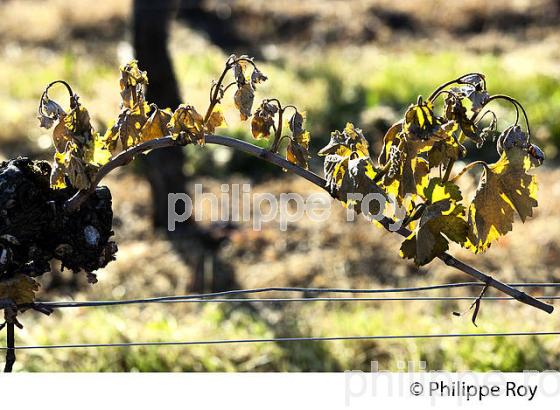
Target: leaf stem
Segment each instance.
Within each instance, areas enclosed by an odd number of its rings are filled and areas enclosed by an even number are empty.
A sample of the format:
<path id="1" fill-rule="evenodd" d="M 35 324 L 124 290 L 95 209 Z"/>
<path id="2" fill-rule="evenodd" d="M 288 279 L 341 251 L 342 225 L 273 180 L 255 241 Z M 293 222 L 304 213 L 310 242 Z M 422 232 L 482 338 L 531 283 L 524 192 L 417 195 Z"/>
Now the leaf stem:
<path id="1" fill-rule="evenodd" d="M 450 158 L 446 168 L 446 170 L 442 180 L 443 180 L 444 183 L 448 181 L 449 180 L 452 169 L 455 162 L 455 160 L 451 158 Z"/>
<path id="2" fill-rule="evenodd" d="M 444 83 L 434 90 L 427 100 L 429 102 L 431 102 L 438 97 L 443 90 L 449 86 L 455 84 L 470 84 L 461 81 L 462 78 L 473 75 L 477 75 L 481 77 L 483 81 L 484 87 L 485 90 L 486 88 L 486 81 L 484 76 L 483 74 L 474 72 L 472 73 L 465 74 L 453 80 L 448 81 Z"/>
<path id="3" fill-rule="evenodd" d="M 482 109 L 487 106 L 491 102 L 497 100 L 504 100 L 510 102 L 514 107 L 516 111 L 516 116 L 515 125 L 517 125 L 519 121 L 519 117 L 520 115 L 518 106 L 522 108 L 524 114 L 526 119 L 527 129 L 529 126 L 527 117 L 524 110 L 516 99 L 507 95 L 501 94 L 496 94 L 489 97 L 482 107 L 480 111 L 473 116 L 472 121 L 475 122 L 480 114 L 483 110 Z M 528 131 L 529 133 L 529 128 Z"/>
<path id="4" fill-rule="evenodd" d="M 451 182 L 455 183 L 460 177 L 473 168 L 478 165 L 482 165 L 486 169 L 488 169 L 488 165 L 486 162 L 482 161 L 475 161 L 467 165 L 456 175 L 450 180 Z"/>

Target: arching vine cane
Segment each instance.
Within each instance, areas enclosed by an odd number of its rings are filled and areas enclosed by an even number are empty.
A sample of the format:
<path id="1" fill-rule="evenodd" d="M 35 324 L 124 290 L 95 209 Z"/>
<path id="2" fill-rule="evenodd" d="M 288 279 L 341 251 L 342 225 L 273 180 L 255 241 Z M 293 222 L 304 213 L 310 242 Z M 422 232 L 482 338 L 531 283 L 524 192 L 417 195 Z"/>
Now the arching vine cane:
<path id="1" fill-rule="evenodd" d="M 148 84 L 147 74 L 133 61 L 120 68 L 121 110 L 114 124 L 103 135 L 93 129 L 88 112 L 67 82 L 55 81 L 47 86 L 40 99 L 39 118 L 42 127 L 51 128 L 55 151 L 53 164 L 21 158 L 1 163 L 0 171 L 0 207 L 0 306 L 4 307 L 7 327 L 20 326 L 16 313 L 31 308 L 50 313 L 34 303 L 39 284 L 33 278 L 50 271 L 50 260 L 57 259 L 74 272 L 86 271 L 90 282 L 96 283 L 94 271 L 114 259 L 117 249 L 113 241 L 111 199 L 109 189 L 97 186 L 111 170 L 128 163 L 137 155 L 152 149 L 173 146 L 219 144 L 243 151 L 295 173 L 326 190 L 345 205 L 363 213 L 371 219 L 375 214 L 380 225 L 405 237 L 400 249 L 401 257 L 412 259 L 416 265 L 424 265 L 436 258 L 525 303 L 551 313 L 552 307 L 481 272 L 446 253 L 451 241 L 476 253 L 485 252 L 493 241 L 511 230 L 516 213 L 524 222 L 536 206 L 536 178 L 527 172 L 544 161 L 543 151 L 530 142 L 529 120 L 521 104 L 510 96 L 488 94 L 485 76 L 478 73 L 468 74 L 443 84 L 425 99 L 421 97 L 407 109 L 403 119 L 393 125 L 384 136 L 383 148 L 377 161 L 372 159 L 367 141 L 361 130 L 348 122 L 342 131 L 333 131 L 329 144 L 318 153 L 324 157 L 325 180 L 308 170 L 310 133 L 304 128 L 305 114 L 292 105 L 284 105 L 276 98 L 264 99 L 253 112 L 256 87 L 267 79 L 251 57 L 231 55 L 226 61 L 223 72 L 210 88 L 210 103 L 205 113 L 201 115 L 193 105 L 183 104 L 173 111 L 147 103 L 143 87 Z M 234 102 L 243 121 L 250 119 L 253 138 L 270 141 L 269 148 L 263 149 L 240 140 L 215 135 L 215 130 L 227 124 L 220 104 L 230 88 L 235 89 Z M 495 142 L 500 159 L 492 164 L 476 160 L 458 171 L 454 169 L 457 161 L 465 157 L 468 145 L 476 150 L 489 141 Z M 516 122 L 499 132 L 497 115 L 487 107 L 498 99 L 510 103 L 516 111 Z M 475 167 L 482 169 L 479 185 L 473 198 L 464 198 L 456 181 Z M 396 216 L 393 209 L 377 201 L 365 202 L 362 198 L 369 194 L 390 198 L 406 213 L 398 229 L 393 228 Z M 69 95 L 68 109 L 51 99 L 48 92 L 57 84 L 65 87 Z M 474 320 L 481 299 L 476 302 Z M 286 151 L 286 159 L 277 153 Z"/>

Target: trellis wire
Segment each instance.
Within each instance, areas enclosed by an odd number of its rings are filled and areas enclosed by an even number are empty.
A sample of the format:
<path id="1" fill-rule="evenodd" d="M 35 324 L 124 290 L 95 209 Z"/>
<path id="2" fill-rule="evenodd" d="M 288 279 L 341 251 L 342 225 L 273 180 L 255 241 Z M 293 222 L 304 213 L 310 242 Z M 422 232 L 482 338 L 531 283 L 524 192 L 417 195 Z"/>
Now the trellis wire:
<path id="1" fill-rule="evenodd" d="M 504 337 L 527 336 L 556 336 L 560 335 L 560 331 L 556 332 L 552 331 L 550 332 L 532 332 L 476 333 L 439 334 L 403 335 L 384 335 L 350 336 L 312 337 L 296 337 L 274 338 L 248 339 L 234 339 L 212 340 L 190 341 L 152 342 L 133 342 L 111 343 L 77 344 L 51 345 L 38 345 L 14 346 L 15 350 L 52 349 L 85 348 L 124 347 L 159 346 L 181 346 L 204 345 L 238 344 L 245 343 L 276 343 L 280 342 L 331 341 L 389 340 L 402 339 L 422 339 L 445 338 L 476 337 Z M 7 350 L 7 347 L 0 347 L 0 350 Z"/>
<path id="2" fill-rule="evenodd" d="M 368 294 L 415 292 L 464 287 L 481 287 L 485 285 L 478 282 L 464 282 L 416 287 L 374 289 L 321 288 L 293 287 L 270 287 L 234 290 L 201 294 L 176 296 L 166 296 L 151 298 L 120 300 L 90 301 L 78 302 L 73 301 L 53 302 L 38 302 L 28 307 L 41 306 L 53 309 L 66 308 L 113 306 L 123 305 L 157 303 L 217 303 L 260 302 L 280 303 L 287 302 L 324 302 L 337 301 L 341 302 L 370 301 L 451 301 L 474 300 L 477 296 L 411 297 L 375 298 L 350 298 L 338 297 L 334 298 L 322 297 L 287 298 L 249 298 L 235 299 L 218 297 L 274 292 L 334 293 Z M 560 283 L 513 283 L 511 287 L 560 287 Z M 511 297 L 494 297 L 488 296 L 480 299 L 487 300 L 515 300 Z M 542 296 L 535 298 L 541 300 L 553 300 L 560 299 L 560 296 Z"/>
<path id="3" fill-rule="evenodd" d="M 374 289 L 323 288 L 289 287 L 271 287 L 234 290 L 201 294 L 176 296 L 167 296 L 151 298 L 120 300 L 90 301 L 38 302 L 19 307 L 34 308 L 45 313 L 49 313 L 54 309 L 67 308 L 112 306 L 138 304 L 161 303 L 227 303 L 272 302 L 276 303 L 291 302 L 337 302 L 380 301 L 452 301 L 475 300 L 514 300 L 514 297 L 470 296 L 441 296 L 379 297 L 314 297 L 310 296 L 290 298 L 230 298 L 226 296 L 235 296 L 271 292 L 303 292 L 307 294 L 338 293 L 361 294 L 374 294 L 416 292 L 465 287 L 481 287 L 486 285 L 479 282 L 464 282 L 414 287 Z M 18 350 L 86 348 L 155 346 L 180 346 L 257 343 L 306 342 L 304 341 L 324 342 L 328 341 L 422 339 L 473 337 L 549 336 L 554 335 L 560 335 L 560 331 L 556 332 L 535 331 L 537 332 L 479 333 L 385 335 L 306 337 L 292 337 L 249 339 L 236 339 L 184 341 L 100 343 L 84 344 L 36 345 L 13 346 L 0 347 L 0 351 L 14 352 Z M 560 288 L 560 283 L 513 283 L 510 287 Z M 535 299 L 542 300 L 559 300 L 560 296 L 542 296 Z M 7 308 L 8 304 L 0 303 L 0 308 Z"/>

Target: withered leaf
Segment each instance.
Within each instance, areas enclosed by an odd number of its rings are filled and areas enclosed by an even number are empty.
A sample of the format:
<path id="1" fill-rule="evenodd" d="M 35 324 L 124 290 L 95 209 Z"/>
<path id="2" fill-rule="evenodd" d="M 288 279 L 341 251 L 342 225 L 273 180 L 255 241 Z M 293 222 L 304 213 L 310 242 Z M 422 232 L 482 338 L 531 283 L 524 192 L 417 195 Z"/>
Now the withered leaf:
<path id="1" fill-rule="evenodd" d="M 426 199 L 426 206 L 418 223 L 411 234 L 401 245 L 401 257 L 413 259 L 417 265 L 425 265 L 448 249 L 450 240 L 462 244 L 466 241 L 468 230 L 468 225 L 465 219 L 465 208 L 459 202 L 462 198 L 459 188 L 451 182 L 444 182 L 439 178 L 433 178 L 425 189 L 423 194 Z"/>
<path id="2" fill-rule="evenodd" d="M 264 100 L 254 114 L 251 123 L 251 128 L 252 136 L 256 139 L 266 139 L 270 138 L 271 130 L 275 125 L 274 118 L 278 110 L 278 107 L 267 100 Z"/>
<path id="3" fill-rule="evenodd" d="M 190 105 L 182 104 L 175 111 L 168 125 L 169 131 L 174 139 L 182 140 L 185 143 L 196 143 L 200 145 L 204 145 L 204 118 L 198 113 L 194 107 Z"/>
<path id="4" fill-rule="evenodd" d="M 139 70 L 137 59 L 132 61 L 120 67 L 121 76 L 120 81 L 121 96 L 123 107 L 132 109 L 137 105 L 143 103 L 143 86 L 148 84 L 148 79 L 146 71 Z"/>
<path id="5" fill-rule="evenodd" d="M 518 214 L 523 222 L 532 214 L 532 209 L 538 205 L 536 198 L 537 185 L 535 177 L 526 173 L 531 167 L 531 161 L 526 150 L 516 146 L 512 146 L 508 149 L 504 150 L 499 161 L 494 164 L 485 167 L 475 196 L 468 209 L 469 235 L 469 247 L 476 252 L 481 252 L 486 250 L 494 240 L 510 231 L 514 220 L 514 211 Z"/>
<path id="6" fill-rule="evenodd" d="M 146 102 L 131 108 L 123 108 L 116 122 L 105 134 L 104 140 L 108 149 L 113 155 L 128 148 L 136 145 L 142 141 L 142 137 L 141 132 L 148 119 L 147 114 L 149 107 Z"/>
<path id="7" fill-rule="evenodd" d="M 250 83 L 246 83 L 239 87 L 236 91 L 234 97 L 234 102 L 236 107 L 239 111 L 241 120 L 246 121 L 251 115 L 252 107 L 254 99 L 254 91 L 252 86 Z"/>
<path id="8" fill-rule="evenodd" d="M 33 303 L 35 300 L 35 294 L 39 289 L 40 286 L 38 282 L 29 276 L 21 274 L 15 274 L 13 277 L 0 280 L 0 299 L 8 299 L 19 305 Z"/>
<path id="9" fill-rule="evenodd" d="M 211 114 L 206 123 L 206 131 L 211 134 L 213 134 L 216 128 L 223 127 L 227 125 L 222 109 L 220 104 L 216 104 Z"/>
<path id="10" fill-rule="evenodd" d="M 308 168 L 308 160 L 310 156 L 308 151 L 309 145 L 310 136 L 308 131 L 302 131 L 300 134 L 289 139 L 289 142 L 287 148 L 287 158 L 290 162 L 298 165 L 306 169 Z"/>
<path id="11" fill-rule="evenodd" d="M 267 76 L 262 73 L 259 69 L 255 67 L 251 75 L 251 82 L 254 86 L 263 82 L 267 80 L 268 78 Z"/>
<path id="12" fill-rule="evenodd" d="M 163 137 L 168 134 L 168 128 L 167 128 L 173 114 L 168 110 L 164 110 L 160 109 L 155 105 L 153 103 L 150 107 L 151 109 L 151 113 L 142 127 L 140 131 L 141 137 L 141 141 L 143 142 Z"/>

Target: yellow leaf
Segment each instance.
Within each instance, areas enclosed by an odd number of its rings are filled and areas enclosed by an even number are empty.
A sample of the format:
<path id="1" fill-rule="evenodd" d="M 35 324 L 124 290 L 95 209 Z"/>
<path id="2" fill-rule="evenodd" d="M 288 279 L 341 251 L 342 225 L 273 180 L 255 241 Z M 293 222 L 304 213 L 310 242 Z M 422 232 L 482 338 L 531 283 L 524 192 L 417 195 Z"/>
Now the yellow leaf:
<path id="1" fill-rule="evenodd" d="M 227 126 L 227 124 L 220 104 L 216 104 L 211 114 L 206 123 L 206 130 L 209 134 L 213 134 L 216 128 Z"/>
<path id="2" fill-rule="evenodd" d="M 468 247 L 476 253 L 485 251 L 495 239 L 511 231 L 514 218 L 514 211 L 518 214 L 523 222 L 532 214 L 532 209 L 538 205 L 536 198 L 537 185 L 535 176 L 527 174 L 531 166 L 531 162 L 525 149 L 514 146 L 503 152 L 499 161 L 494 164 L 485 167 L 480 183 L 474 198 L 468 209 L 468 221 L 470 226 Z"/>
<path id="3" fill-rule="evenodd" d="M 4 279 L 0 280 L 0 299 L 9 299 L 19 305 L 33 303 L 35 299 L 35 294 L 39 289 L 39 283 L 29 276 L 21 274 L 15 274 L 14 276 L 8 279 Z"/>
<path id="4" fill-rule="evenodd" d="M 143 103 L 133 108 L 123 108 L 120 113 L 118 118 L 114 125 L 107 131 L 103 139 L 110 152 L 114 155 L 119 152 L 128 148 L 136 145 L 142 141 L 141 131 L 148 119 L 147 114 L 149 107 L 147 103 Z"/>
<path id="5" fill-rule="evenodd" d="M 451 182 L 444 182 L 439 178 L 433 178 L 424 191 L 427 204 L 423 210 L 419 221 L 411 234 L 401 245 L 401 257 L 413 259 L 417 265 L 425 265 L 448 249 L 448 240 L 463 244 L 467 238 L 468 230 L 468 225 L 465 219 L 465 208 L 459 202 L 462 198 L 459 188 Z"/>
<path id="6" fill-rule="evenodd" d="M 181 104 L 174 113 L 168 125 L 169 131 L 174 139 L 184 138 L 186 143 L 190 143 L 194 142 L 203 145 L 204 143 L 204 119 L 196 110 L 192 105 Z"/>
<path id="7" fill-rule="evenodd" d="M 309 139 L 309 131 L 303 131 L 300 135 L 295 138 L 290 138 L 287 148 L 287 158 L 290 162 L 298 165 L 306 169 L 308 168 L 308 159 L 310 156 L 308 151 Z"/>
<path id="8" fill-rule="evenodd" d="M 152 112 L 142 127 L 140 131 L 141 137 L 141 141 L 144 142 L 155 139 L 160 138 L 168 134 L 168 130 L 167 128 L 172 116 L 171 112 L 167 110 L 161 110 L 156 106 L 152 104 Z"/>
<path id="9" fill-rule="evenodd" d="M 123 107 L 132 109 L 143 101 L 143 90 L 142 86 L 148 84 L 147 72 L 139 69 L 137 60 L 133 60 L 120 68 L 121 75 L 120 82 L 121 95 Z"/>

